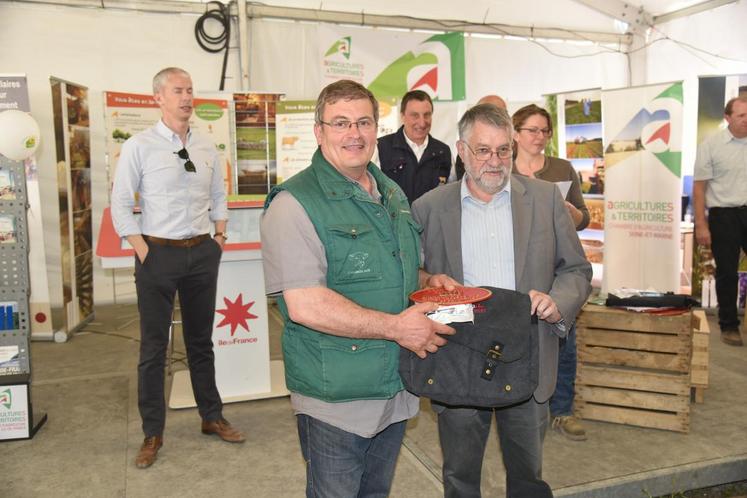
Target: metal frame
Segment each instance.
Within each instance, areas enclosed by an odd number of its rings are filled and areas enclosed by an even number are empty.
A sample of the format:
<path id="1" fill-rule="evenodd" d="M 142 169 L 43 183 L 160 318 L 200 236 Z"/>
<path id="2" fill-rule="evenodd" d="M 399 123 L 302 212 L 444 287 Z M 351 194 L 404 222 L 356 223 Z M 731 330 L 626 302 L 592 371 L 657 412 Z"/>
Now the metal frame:
<path id="1" fill-rule="evenodd" d="M 0 215 L 12 215 L 15 220 L 15 232 L 16 241 L 12 243 L 0 243 L 0 301 L 13 301 L 17 303 L 17 309 L 19 316 L 19 325 L 17 329 L 7 330 L 0 330 L 0 346 L 17 346 L 19 353 L 20 374 L 30 374 L 31 370 L 29 356 L 30 325 L 29 308 L 30 280 L 28 264 L 28 237 L 26 211 L 28 203 L 27 198 L 25 168 L 24 161 L 11 161 L 0 154 L 0 170 L 8 170 L 12 176 L 16 198 L 12 200 L 0 200 Z"/>

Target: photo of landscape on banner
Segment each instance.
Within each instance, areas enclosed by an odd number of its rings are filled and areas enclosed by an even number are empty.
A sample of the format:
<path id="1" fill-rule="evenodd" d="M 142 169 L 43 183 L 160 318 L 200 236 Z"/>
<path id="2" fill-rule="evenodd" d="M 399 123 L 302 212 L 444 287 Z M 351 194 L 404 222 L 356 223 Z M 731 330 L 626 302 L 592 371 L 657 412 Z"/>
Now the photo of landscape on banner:
<path id="1" fill-rule="evenodd" d="M 349 79 L 361 83 L 379 98 L 392 97 L 400 99 L 409 90 L 422 90 L 429 94 L 433 100 L 453 101 L 464 100 L 466 95 L 464 33 L 429 34 L 393 31 L 382 37 L 381 32 L 370 29 L 323 25 L 318 28 L 322 79 L 320 88 L 338 80 Z"/>
<path id="2" fill-rule="evenodd" d="M 233 95 L 235 107 L 237 161 L 237 193 L 241 195 L 266 195 L 277 182 L 276 137 L 276 106 L 283 94 L 271 93 L 237 93 Z"/>
<path id="3" fill-rule="evenodd" d="M 578 173 L 581 181 L 581 186 L 583 194 L 604 194 L 604 159 L 602 125 L 601 90 L 589 90 L 564 94 L 565 136 L 566 158 L 571 162 Z"/>

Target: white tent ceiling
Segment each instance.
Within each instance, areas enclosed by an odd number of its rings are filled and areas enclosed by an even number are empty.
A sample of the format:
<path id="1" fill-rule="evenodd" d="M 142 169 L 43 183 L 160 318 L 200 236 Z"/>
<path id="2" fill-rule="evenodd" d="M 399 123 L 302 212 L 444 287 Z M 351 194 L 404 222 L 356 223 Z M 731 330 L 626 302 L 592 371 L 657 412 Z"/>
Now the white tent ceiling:
<path id="1" fill-rule="evenodd" d="M 717 8 L 725 4 L 742 3 L 746 0 L 533 0 L 529 2 L 519 2 L 515 0 L 470 0 L 456 4 L 451 0 L 267 0 L 260 2 L 246 0 L 249 17 L 272 17 L 315 21 L 338 22 L 360 25 L 467 31 L 542 38 L 571 38 L 629 43 L 633 41 L 631 37 L 621 37 L 622 33 L 642 34 L 648 26 L 661 24 L 678 17 Z M 20 2 L 148 11 L 199 13 L 210 0 L 15 0 Z M 592 36 L 603 33 L 608 36 Z"/>
<path id="2" fill-rule="evenodd" d="M 637 10 L 642 8 L 652 16 L 667 14 L 696 4 L 717 5 L 723 2 L 705 2 L 701 0 L 635 0 L 625 1 L 593 0 L 589 2 L 581 2 L 574 0 L 534 0 L 530 2 L 519 2 L 515 0 L 474 0 L 456 3 L 452 1 L 426 0 L 380 0 L 374 1 L 356 0 L 270 0 L 261 3 L 274 6 L 358 13 L 362 12 L 374 15 L 409 16 L 421 19 L 461 20 L 475 23 L 497 23 L 521 26 L 559 27 L 589 31 L 614 32 L 615 28 L 611 18 L 583 4 L 587 3 L 594 4 L 600 8 L 621 9 L 623 5 L 628 5 Z"/>

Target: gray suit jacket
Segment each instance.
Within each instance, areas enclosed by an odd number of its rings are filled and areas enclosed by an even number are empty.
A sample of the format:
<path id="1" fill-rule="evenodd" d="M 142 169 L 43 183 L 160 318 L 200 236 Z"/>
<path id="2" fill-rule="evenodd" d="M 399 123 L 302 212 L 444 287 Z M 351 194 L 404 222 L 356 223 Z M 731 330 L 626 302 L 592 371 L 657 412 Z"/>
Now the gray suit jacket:
<path id="1" fill-rule="evenodd" d="M 571 219 L 556 186 L 546 181 L 511 175 L 511 201 L 513 225 L 516 291 L 527 293 L 532 289 L 549 294 L 555 302 L 567 325 L 566 330 L 570 327 L 591 290 L 592 269 L 585 256 Z M 430 273 L 444 273 L 463 283 L 463 272 L 461 242 L 461 182 L 454 182 L 431 191 L 414 202 L 412 209 L 415 220 L 423 226 L 424 269 Z M 540 378 L 534 397 L 539 402 L 544 402 L 553 394 L 557 377 L 558 337 L 567 334 L 556 326 L 540 321 Z"/>

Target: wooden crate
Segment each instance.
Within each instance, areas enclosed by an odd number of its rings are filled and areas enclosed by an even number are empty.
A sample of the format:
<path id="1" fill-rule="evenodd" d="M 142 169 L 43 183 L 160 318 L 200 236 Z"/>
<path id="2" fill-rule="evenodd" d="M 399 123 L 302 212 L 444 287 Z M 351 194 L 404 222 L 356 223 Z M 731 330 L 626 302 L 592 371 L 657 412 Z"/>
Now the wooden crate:
<path id="1" fill-rule="evenodd" d="M 692 345 L 691 373 L 692 399 L 697 403 L 704 403 L 704 392 L 709 384 L 709 351 L 710 329 L 706 315 L 703 310 L 697 310 L 693 312 L 694 319 L 697 323 L 693 330 Z"/>
<path id="2" fill-rule="evenodd" d="M 579 317 L 577 324 L 578 362 L 575 405 L 577 414 L 582 418 L 683 432 L 689 431 L 693 317 L 691 313 L 674 316 L 659 316 L 591 305 L 587 305 Z"/>

